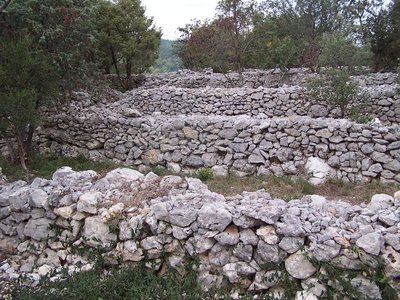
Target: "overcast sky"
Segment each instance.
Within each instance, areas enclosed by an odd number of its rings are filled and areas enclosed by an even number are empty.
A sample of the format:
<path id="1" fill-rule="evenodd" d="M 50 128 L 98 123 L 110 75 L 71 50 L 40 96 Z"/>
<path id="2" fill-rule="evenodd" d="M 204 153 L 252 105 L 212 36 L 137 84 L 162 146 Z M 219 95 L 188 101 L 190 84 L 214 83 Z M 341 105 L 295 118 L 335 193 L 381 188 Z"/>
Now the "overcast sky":
<path id="1" fill-rule="evenodd" d="M 177 30 L 178 27 L 182 27 L 186 24 L 190 22 L 191 19 L 196 19 L 203 20 L 207 18 L 212 19 L 215 14 L 215 10 L 218 0 L 142 0 L 142 4 L 146 7 L 146 13 L 148 17 L 153 17 L 157 27 L 161 27 L 163 34 L 162 38 L 167 39 L 174 40 L 178 38 L 179 34 Z"/>

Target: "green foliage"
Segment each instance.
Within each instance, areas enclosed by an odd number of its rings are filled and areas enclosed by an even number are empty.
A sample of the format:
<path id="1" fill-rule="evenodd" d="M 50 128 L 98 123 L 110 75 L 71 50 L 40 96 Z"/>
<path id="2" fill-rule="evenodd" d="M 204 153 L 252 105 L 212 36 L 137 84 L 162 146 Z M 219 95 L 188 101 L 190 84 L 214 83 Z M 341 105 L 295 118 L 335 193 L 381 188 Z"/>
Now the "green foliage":
<path id="1" fill-rule="evenodd" d="M 315 275 L 323 285 L 327 288 L 323 296 L 324 296 L 328 299 L 333 299 L 349 297 L 349 299 L 373 299 L 362 294 L 358 288 L 352 285 L 351 280 L 361 274 L 367 279 L 374 283 L 378 286 L 382 296 L 382 299 L 387 300 L 395 299 L 397 296 L 397 292 L 390 286 L 389 281 L 385 274 L 383 262 L 377 257 L 377 267 L 373 268 L 364 265 L 360 265 L 360 270 L 346 270 L 335 266 L 329 263 L 318 261 L 314 256 L 307 256 L 308 259 L 313 265 L 317 269 L 317 273 Z M 358 252 L 357 247 L 353 251 Z"/>
<path id="2" fill-rule="evenodd" d="M 7 139 L 10 154 L 15 162 L 18 158 L 23 166 L 27 160 L 30 150 L 32 134 L 39 122 L 40 117 L 39 110 L 44 105 L 49 104 L 50 96 L 55 94 L 57 81 L 54 68 L 45 52 L 33 45 L 32 40 L 28 38 L 24 38 L 18 41 L 7 40 L 0 47 L 0 134 L 0 138 Z M 11 140 L 13 138 L 18 142 L 15 150 Z"/>
<path id="3" fill-rule="evenodd" d="M 145 267 L 144 262 L 135 267 L 127 267 L 120 269 L 112 269 L 107 271 L 108 277 L 102 269 L 96 269 L 92 271 L 80 273 L 72 277 L 68 277 L 63 281 L 56 283 L 46 282 L 39 291 L 24 289 L 16 292 L 15 299 L 28 299 L 32 300 L 37 299 L 85 299 L 87 300 L 112 299 L 203 299 L 209 295 L 201 291 L 196 282 L 196 273 L 192 270 L 193 265 L 189 263 L 186 268 L 184 277 L 174 269 L 168 268 L 165 274 L 160 276 Z"/>
<path id="4" fill-rule="evenodd" d="M 335 32 L 336 33 L 327 33 L 323 34 L 322 39 L 320 45 L 321 49 L 319 59 L 319 63 L 321 67 L 328 67 L 337 68 L 363 66 L 369 66 L 368 56 L 368 52 L 364 50 L 364 47 L 356 47 L 351 40 L 345 38 L 345 36 L 339 33 Z"/>
<path id="5" fill-rule="evenodd" d="M 279 31 L 278 24 L 275 19 L 259 15 L 255 22 L 254 29 L 249 34 L 251 42 L 245 58 L 246 66 L 257 68 L 257 67 L 268 68 L 279 68 L 284 72 L 288 70 L 291 67 L 298 65 L 299 59 L 300 49 L 293 38 L 290 36 L 281 35 Z"/>
<path id="6" fill-rule="evenodd" d="M 195 21 L 180 29 L 182 34 L 177 44 L 177 53 L 186 68 L 193 69 L 202 69 L 210 67 L 219 72 L 234 70 L 240 71 L 244 68 L 264 68 L 279 67 L 283 72 L 292 67 L 306 66 L 315 72 L 321 66 L 368 66 L 371 59 L 370 46 L 375 58 L 375 65 L 379 64 L 391 67 L 397 65 L 399 56 L 399 7 L 398 0 L 392 3 L 388 12 L 384 9 L 380 0 L 332 1 L 317 0 L 297 1 L 283 0 L 263 1 L 261 5 L 256 5 L 256 1 L 225 0 L 218 2 L 216 18 L 205 22 Z M 375 24 L 370 20 L 376 20 L 376 26 L 369 26 L 372 33 L 367 35 L 368 23 Z M 376 58 L 382 58 L 384 62 L 379 62 Z"/>
<path id="7" fill-rule="evenodd" d="M 181 67 L 181 62 L 179 58 L 174 51 L 174 41 L 167 40 L 161 39 L 160 47 L 159 52 L 159 56 L 155 63 L 148 71 L 150 73 L 160 73 L 173 72 L 179 70 Z"/>
<path id="8" fill-rule="evenodd" d="M 232 50 L 229 46 L 227 34 L 222 26 L 223 24 L 217 20 L 211 21 L 213 22 L 206 21 L 202 23 L 195 20 L 192 24 L 187 24 L 184 28 L 180 28 L 181 38 L 175 43 L 175 50 L 185 67 L 192 70 L 201 70 L 205 68 L 211 68 L 217 72 L 227 72 L 233 68 L 230 59 Z"/>
<path id="9" fill-rule="evenodd" d="M 322 74 L 319 78 L 309 80 L 307 84 L 307 90 L 313 100 L 320 103 L 327 104 L 332 109 L 339 109 L 341 117 L 357 118 L 356 113 L 365 115 L 367 113 L 369 97 L 366 93 L 361 93 L 358 84 L 350 79 L 349 71 L 345 70 L 331 69 Z"/>
<path id="10" fill-rule="evenodd" d="M 101 61 L 104 69 L 107 73 L 111 72 L 111 65 L 120 79 L 120 83 L 124 89 L 132 89 L 132 83 L 131 78 L 132 74 L 140 74 L 147 70 L 154 63 L 157 58 L 161 35 L 161 32 L 154 27 L 153 20 L 146 17 L 145 12 L 140 0 L 120 0 L 113 2 L 104 0 L 100 0 L 95 13 L 93 21 L 98 32 L 98 50 L 97 54 Z M 125 69 L 126 77 L 126 82 L 123 82 L 120 76 L 120 68 L 121 64 Z"/>
<path id="11" fill-rule="evenodd" d="M 63 166 L 69 166 L 76 171 L 93 170 L 100 173 L 107 172 L 120 166 L 110 161 L 102 161 L 94 162 L 82 156 L 74 158 L 51 156 L 45 156 L 33 155 L 27 165 L 30 171 L 34 176 L 44 178 L 51 178 L 52 174 L 59 168 Z M 19 167 L 8 162 L 6 158 L 0 155 L 0 166 L 2 167 L 2 171 L 9 181 L 24 179 L 23 170 Z"/>
<path id="12" fill-rule="evenodd" d="M 96 0 L 13 0 L 9 6 L 7 14 L 4 17 L 6 26 L 3 29 L 3 35 L 8 39 L 19 39 L 29 35 L 35 45 L 37 45 L 51 57 L 52 63 L 56 66 L 58 83 L 65 91 L 69 91 L 84 79 L 91 68 L 91 64 L 88 61 L 93 45 L 93 32 L 92 24 L 89 22 Z"/>
<path id="13" fill-rule="evenodd" d="M 388 9 L 383 9 L 374 17 L 370 19 L 369 35 L 371 46 L 371 50 L 373 54 L 374 67 L 375 71 L 388 70 L 394 70 L 399 65 L 400 61 L 400 1 L 394 0 L 391 3 Z"/>
<path id="14" fill-rule="evenodd" d="M 195 20 L 183 28 L 179 28 L 181 35 L 180 39 L 176 44 L 176 52 L 182 61 L 183 65 L 187 68 L 196 70 L 211 67 L 215 71 L 224 73 L 231 70 L 241 72 L 244 66 L 244 62 L 245 54 L 249 51 L 250 37 L 249 33 L 252 27 L 255 1 L 239 0 L 220 0 L 217 6 L 217 16 L 214 20 L 202 22 Z"/>
<path id="15" fill-rule="evenodd" d="M 211 167 L 201 167 L 197 172 L 197 177 L 202 181 L 207 181 L 212 179 L 213 177 L 213 171 Z"/>

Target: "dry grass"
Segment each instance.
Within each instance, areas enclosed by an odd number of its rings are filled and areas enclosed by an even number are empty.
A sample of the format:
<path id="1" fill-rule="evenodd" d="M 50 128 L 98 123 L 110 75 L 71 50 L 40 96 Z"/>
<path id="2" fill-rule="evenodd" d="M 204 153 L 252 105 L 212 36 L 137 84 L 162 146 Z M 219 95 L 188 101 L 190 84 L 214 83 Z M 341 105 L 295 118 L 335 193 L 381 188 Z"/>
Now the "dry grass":
<path id="1" fill-rule="evenodd" d="M 294 180 L 288 177 L 270 177 L 266 178 L 260 177 L 246 177 L 242 178 L 230 176 L 226 178 L 214 178 L 206 182 L 211 190 L 226 196 L 231 196 L 239 194 L 245 191 L 255 191 L 260 189 L 264 189 L 271 194 L 272 198 L 278 198 L 286 200 L 297 199 L 309 194 L 317 194 L 325 197 L 330 200 L 341 200 L 355 204 L 365 202 L 369 202 L 371 198 L 374 194 L 383 193 L 393 195 L 396 191 L 400 190 L 400 185 L 394 184 L 382 184 L 378 182 L 374 182 L 362 185 L 358 185 L 347 183 L 340 181 L 328 181 L 324 184 L 319 186 L 313 186 L 303 179 Z"/>

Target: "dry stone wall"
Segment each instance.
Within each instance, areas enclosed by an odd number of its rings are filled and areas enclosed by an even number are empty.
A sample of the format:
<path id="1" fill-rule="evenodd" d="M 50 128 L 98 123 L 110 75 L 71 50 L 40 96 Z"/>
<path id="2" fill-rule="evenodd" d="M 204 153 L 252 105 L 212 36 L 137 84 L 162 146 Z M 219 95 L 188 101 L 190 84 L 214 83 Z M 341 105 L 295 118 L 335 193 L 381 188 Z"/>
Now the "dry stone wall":
<path id="1" fill-rule="evenodd" d="M 181 70 L 176 72 L 157 74 L 147 74 L 142 87 L 149 88 L 172 86 L 186 88 L 203 88 L 208 86 L 214 88 L 218 87 L 223 88 L 246 87 L 250 88 L 269 87 L 277 87 L 284 84 L 289 85 L 303 85 L 307 79 L 315 76 L 315 74 L 310 72 L 309 69 L 294 68 L 289 70 L 286 74 L 282 74 L 279 70 L 247 70 L 240 75 L 237 73 L 227 73 L 229 74 L 214 73 L 211 71 L 197 72 L 186 70 Z M 353 78 L 358 81 L 361 86 L 391 85 L 395 83 L 397 75 L 390 73 L 373 73 L 366 75 L 354 76 Z"/>
<path id="2" fill-rule="evenodd" d="M 323 103 L 315 103 L 309 99 L 304 88 L 299 86 L 286 86 L 278 88 L 261 88 L 255 89 L 243 87 L 239 88 L 179 88 L 168 86 L 158 88 L 136 89 L 126 93 L 123 99 L 114 104 L 115 108 L 120 107 L 135 108 L 143 115 L 151 115 L 157 112 L 163 115 L 195 114 L 204 115 L 221 115 L 225 116 L 242 115 L 267 117 L 280 116 L 290 116 L 295 115 L 315 117 L 331 117 L 336 118 L 340 117 L 340 109 L 333 109 Z M 384 85 L 364 88 L 370 95 L 371 101 L 370 109 L 372 118 L 377 117 L 385 125 L 400 124 L 400 95 L 396 91 L 397 85 Z"/>
<path id="3" fill-rule="evenodd" d="M 152 173 L 145 175 L 131 169 L 117 169 L 101 177 L 93 171 L 75 172 L 66 166 L 54 173 L 51 180 L 36 178 L 30 185 L 22 181 L 0 184 L 0 248 L 9 258 L 0 263 L 0 286 L 6 281 L 20 280 L 18 284 L 37 285 L 41 278 L 48 277 L 53 281 L 60 280 L 65 270 L 70 274 L 92 269 L 94 263 L 90 257 L 90 248 L 100 249 L 105 262 L 110 265 L 137 263 L 147 259 L 147 266 L 156 270 L 166 266 L 181 270 L 190 256 L 200 262 L 196 269 L 199 285 L 206 291 L 212 288 L 221 288 L 226 280 L 235 286 L 252 292 L 267 291 L 277 299 L 281 299 L 285 291 L 284 278 L 300 288 L 295 300 L 325 298 L 330 292 L 340 298 L 353 287 L 352 296 L 358 299 L 381 299 L 384 288 L 386 293 L 392 289 L 399 294 L 400 258 L 400 194 L 391 195 L 379 194 L 373 196 L 370 204 L 352 205 L 342 202 L 331 202 L 320 196 L 308 196 L 287 202 L 273 198 L 264 190 L 226 198 L 211 191 L 197 179 L 169 176 L 161 178 Z M 329 276 L 325 269 L 328 264 L 341 272 L 336 278 Z M 384 272 L 377 277 L 376 269 Z"/>
<path id="4" fill-rule="evenodd" d="M 331 177 L 353 182 L 363 182 L 378 178 L 383 182 L 400 182 L 400 135 L 399 126 L 386 127 L 379 125 L 359 124 L 342 119 L 298 117 L 262 119 L 245 116 L 225 117 L 187 116 L 167 117 L 161 116 L 138 118 L 126 117 L 126 107 L 120 106 L 121 112 L 109 109 L 105 106 L 91 106 L 53 115 L 39 133 L 38 141 L 40 152 L 51 152 L 71 156 L 82 154 L 93 159 L 109 158 L 137 167 L 155 165 L 163 165 L 176 172 L 195 170 L 203 166 L 218 167 L 237 175 L 305 175 L 309 173 L 311 177 Z M 324 170 L 324 176 L 320 175 L 318 170 Z"/>

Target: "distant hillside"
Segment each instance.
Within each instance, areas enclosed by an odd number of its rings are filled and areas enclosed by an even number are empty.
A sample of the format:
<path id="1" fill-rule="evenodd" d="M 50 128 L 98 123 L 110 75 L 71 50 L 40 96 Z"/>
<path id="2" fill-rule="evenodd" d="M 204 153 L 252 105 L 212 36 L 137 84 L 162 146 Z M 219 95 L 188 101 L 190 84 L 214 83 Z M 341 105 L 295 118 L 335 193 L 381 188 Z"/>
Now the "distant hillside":
<path id="1" fill-rule="evenodd" d="M 162 39 L 161 40 L 159 57 L 157 60 L 154 66 L 152 66 L 149 70 L 150 73 L 158 73 L 171 72 L 176 71 L 181 68 L 181 63 L 179 57 L 176 56 L 173 51 L 173 45 L 174 41 Z"/>

